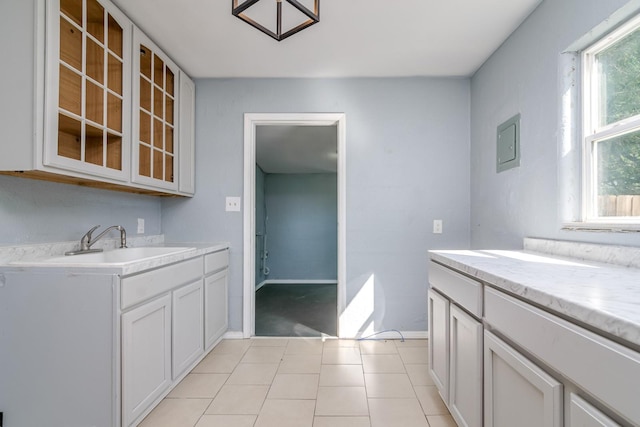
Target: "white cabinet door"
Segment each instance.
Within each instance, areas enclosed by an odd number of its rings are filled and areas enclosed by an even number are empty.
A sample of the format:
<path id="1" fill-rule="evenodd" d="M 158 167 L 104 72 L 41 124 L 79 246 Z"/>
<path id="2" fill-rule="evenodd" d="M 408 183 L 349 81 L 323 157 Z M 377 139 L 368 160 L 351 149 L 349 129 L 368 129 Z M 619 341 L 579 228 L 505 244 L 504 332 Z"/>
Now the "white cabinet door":
<path id="1" fill-rule="evenodd" d="M 81 2 L 68 2 L 55 0 L 46 2 L 47 25 L 45 114 L 44 119 L 45 132 L 43 152 L 43 165 L 70 171 L 69 175 L 81 176 L 85 174 L 124 182 L 128 181 L 129 169 L 130 129 L 131 21 L 110 2 L 106 0 L 88 2 L 84 8 Z"/>
<path id="2" fill-rule="evenodd" d="M 205 350 L 210 349 L 219 337 L 226 332 L 228 325 L 227 281 L 227 276 L 228 270 L 226 269 L 205 278 Z"/>
<path id="3" fill-rule="evenodd" d="M 449 400 L 449 322 L 450 318 L 449 309 L 449 301 L 432 289 L 428 291 L 428 316 L 429 338 L 429 349 L 428 356 L 430 373 L 444 402 L 448 404 Z"/>
<path id="4" fill-rule="evenodd" d="M 484 407 L 485 425 L 495 427 L 558 427 L 562 425 L 562 392 L 563 388 L 561 384 L 525 357 L 489 331 L 484 331 Z"/>
<path id="5" fill-rule="evenodd" d="M 202 279 L 173 292 L 173 312 L 172 321 L 173 325 L 172 346 L 173 350 L 172 365 L 173 379 L 175 380 L 201 356 L 204 351 L 203 342 L 203 290 Z"/>
<path id="6" fill-rule="evenodd" d="M 145 304 L 122 315 L 122 410 L 123 426 L 128 426 L 146 411 L 149 407 L 171 384 L 171 296 L 169 294 Z"/>
<path id="7" fill-rule="evenodd" d="M 132 167 L 132 182 L 169 190 L 178 191 L 178 175 L 179 134 L 176 130 L 178 116 L 179 84 L 179 68 L 141 31 L 134 27 L 133 36 L 134 55 L 133 62 L 133 86 Z"/>
<path id="8" fill-rule="evenodd" d="M 482 359 L 483 355 L 483 328 L 481 323 L 453 304 L 450 307 L 450 378 L 449 405 L 451 413 L 459 426 L 474 427 L 482 427 L 483 369 Z"/>
<path id="9" fill-rule="evenodd" d="M 195 84 L 186 74 L 180 71 L 179 112 L 179 191 L 181 194 L 192 195 L 195 193 Z"/>
<path id="10" fill-rule="evenodd" d="M 582 390 L 609 407 L 614 412 L 626 418 L 631 424 L 640 426 L 640 408 L 638 396 L 638 382 L 630 379 L 640 378 L 640 353 L 610 340 L 494 289 L 485 288 L 485 321 L 503 335 L 570 381 Z"/>
<path id="11" fill-rule="evenodd" d="M 617 427 L 620 425 L 605 415 L 599 410 L 576 394 L 570 393 L 569 423 L 567 427 Z"/>

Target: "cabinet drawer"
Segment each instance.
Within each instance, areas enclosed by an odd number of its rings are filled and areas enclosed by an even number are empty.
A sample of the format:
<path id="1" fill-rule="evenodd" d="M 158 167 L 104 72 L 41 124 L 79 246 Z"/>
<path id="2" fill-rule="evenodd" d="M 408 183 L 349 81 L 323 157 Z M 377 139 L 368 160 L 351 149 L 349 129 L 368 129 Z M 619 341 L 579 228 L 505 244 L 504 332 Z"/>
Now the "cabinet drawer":
<path id="1" fill-rule="evenodd" d="M 229 251 L 226 249 L 221 251 L 215 252 L 205 255 L 205 274 L 209 274 L 227 267 L 229 264 Z"/>
<path id="2" fill-rule="evenodd" d="M 122 279 L 121 292 L 122 310 L 166 292 L 174 288 L 196 280 L 202 277 L 203 265 L 203 261 L 202 257 L 197 257 L 183 262 Z"/>
<path id="3" fill-rule="evenodd" d="M 482 284 L 458 273 L 450 269 L 431 261 L 429 267 L 429 281 L 431 285 L 439 290 L 456 303 L 467 310 L 478 318 L 482 317 Z"/>
<path id="4" fill-rule="evenodd" d="M 570 399 L 569 408 L 570 416 L 569 427 L 619 427 L 621 426 L 612 420 L 579 396 L 573 393 L 570 393 Z"/>
<path id="5" fill-rule="evenodd" d="M 621 345 L 491 288 L 485 288 L 485 318 L 490 325 L 546 364 L 564 375 L 573 382 L 632 423 L 640 425 L 640 405 L 638 405 L 638 380 L 640 376 L 640 354 Z"/>

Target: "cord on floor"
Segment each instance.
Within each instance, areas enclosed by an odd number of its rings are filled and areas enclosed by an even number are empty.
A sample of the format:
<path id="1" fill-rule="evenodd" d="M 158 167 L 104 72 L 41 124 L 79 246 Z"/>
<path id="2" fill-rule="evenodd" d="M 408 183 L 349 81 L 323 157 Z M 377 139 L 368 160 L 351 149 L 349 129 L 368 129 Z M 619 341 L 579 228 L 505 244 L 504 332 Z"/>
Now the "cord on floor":
<path id="1" fill-rule="evenodd" d="M 374 340 L 372 341 L 381 340 L 385 340 L 385 338 L 371 338 L 374 337 L 380 334 L 390 332 L 396 332 L 400 335 L 401 341 L 402 342 L 406 341 L 405 340 L 403 335 L 399 330 L 393 329 L 387 329 L 389 330 L 380 331 L 365 337 L 358 338 L 357 341 Z"/>

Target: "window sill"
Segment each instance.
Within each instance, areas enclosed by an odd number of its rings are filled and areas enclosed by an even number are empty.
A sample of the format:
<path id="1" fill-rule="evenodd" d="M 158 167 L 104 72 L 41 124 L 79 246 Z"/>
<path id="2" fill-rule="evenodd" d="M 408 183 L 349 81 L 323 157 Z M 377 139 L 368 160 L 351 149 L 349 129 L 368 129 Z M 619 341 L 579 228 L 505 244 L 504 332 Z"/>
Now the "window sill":
<path id="1" fill-rule="evenodd" d="M 636 222 L 606 222 L 567 222 L 562 225 L 562 230 L 572 231 L 601 232 L 630 233 L 631 232 L 640 232 L 640 223 Z"/>

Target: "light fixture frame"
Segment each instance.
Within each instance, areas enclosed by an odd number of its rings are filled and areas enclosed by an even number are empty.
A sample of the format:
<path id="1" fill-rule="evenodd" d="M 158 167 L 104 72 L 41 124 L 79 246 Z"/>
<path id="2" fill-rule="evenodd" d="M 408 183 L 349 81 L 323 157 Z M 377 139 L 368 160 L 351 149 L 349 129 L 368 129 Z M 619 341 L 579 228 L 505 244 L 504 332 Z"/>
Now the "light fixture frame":
<path id="1" fill-rule="evenodd" d="M 239 5 L 239 0 L 232 0 L 232 14 L 242 20 L 271 37 L 277 41 L 281 41 L 312 25 L 317 24 L 320 20 L 320 0 L 314 0 L 314 8 L 313 12 L 296 0 L 277 0 L 277 13 L 276 32 L 271 31 L 248 16 L 244 12 L 249 8 L 257 3 L 261 0 L 247 0 L 243 3 Z M 294 7 L 309 18 L 302 23 L 288 31 L 282 33 L 282 2 L 285 1 Z M 264 1 L 274 1 L 272 0 L 263 0 Z"/>

